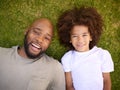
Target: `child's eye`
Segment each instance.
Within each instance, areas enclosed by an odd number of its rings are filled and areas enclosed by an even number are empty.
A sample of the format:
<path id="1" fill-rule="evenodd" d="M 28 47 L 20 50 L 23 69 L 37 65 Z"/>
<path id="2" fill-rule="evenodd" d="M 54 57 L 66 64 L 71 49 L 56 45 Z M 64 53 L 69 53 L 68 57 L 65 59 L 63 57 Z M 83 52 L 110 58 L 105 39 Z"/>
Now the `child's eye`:
<path id="1" fill-rule="evenodd" d="M 77 35 L 73 35 L 71 36 L 72 38 L 77 37 Z"/>
<path id="2" fill-rule="evenodd" d="M 86 34 L 84 34 L 83 37 L 88 35 Z"/>

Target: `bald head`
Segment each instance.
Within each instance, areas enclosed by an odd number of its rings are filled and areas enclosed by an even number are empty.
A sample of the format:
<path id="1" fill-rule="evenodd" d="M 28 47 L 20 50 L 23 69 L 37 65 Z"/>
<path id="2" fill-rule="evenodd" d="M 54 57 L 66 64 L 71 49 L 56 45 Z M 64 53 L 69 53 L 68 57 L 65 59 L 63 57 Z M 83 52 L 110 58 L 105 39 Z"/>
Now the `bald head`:
<path id="1" fill-rule="evenodd" d="M 32 28 L 36 28 L 36 27 L 40 29 L 49 30 L 52 34 L 53 37 L 53 25 L 51 21 L 49 19 L 45 18 L 39 18 L 41 19 L 37 19 L 33 21 L 33 22 L 28 28 L 27 32 L 31 30 Z"/>
<path id="2" fill-rule="evenodd" d="M 44 27 L 45 26 L 50 28 L 53 29 L 53 27 L 52 23 L 49 19 L 45 18 L 41 18 L 36 20 L 29 26 L 32 27 L 38 24 L 42 24 L 40 25 Z"/>
<path id="3" fill-rule="evenodd" d="M 25 34 L 24 45 L 25 53 L 27 57 L 32 58 L 37 58 L 43 53 L 44 53 L 49 46 L 52 40 L 53 34 L 53 26 L 50 20 L 45 18 L 40 18 L 42 19 L 38 19 L 36 20 L 30 25 Z"/>

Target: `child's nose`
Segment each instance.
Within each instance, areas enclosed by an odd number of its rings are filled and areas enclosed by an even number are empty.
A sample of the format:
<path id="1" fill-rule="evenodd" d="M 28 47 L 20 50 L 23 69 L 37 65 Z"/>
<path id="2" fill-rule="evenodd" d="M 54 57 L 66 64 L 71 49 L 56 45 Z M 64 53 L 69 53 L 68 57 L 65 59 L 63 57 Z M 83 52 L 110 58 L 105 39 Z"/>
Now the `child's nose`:
<path id="1" fill-rule="evenodd" d="M 79 36 L 78 39 L 79 42 L 82 41 L 82 37 Z"/>

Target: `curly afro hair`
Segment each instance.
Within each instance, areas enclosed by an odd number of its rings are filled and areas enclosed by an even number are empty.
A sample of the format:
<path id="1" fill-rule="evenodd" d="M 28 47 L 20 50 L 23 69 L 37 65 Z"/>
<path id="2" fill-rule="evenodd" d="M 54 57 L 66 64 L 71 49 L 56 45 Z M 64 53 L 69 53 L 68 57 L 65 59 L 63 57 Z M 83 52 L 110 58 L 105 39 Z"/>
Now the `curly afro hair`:
<path id="1" fill-rule="evenodd" d="M 92 37 L 92 41 L 90 43 L 89 47 L 90 49 L 97 44 L 100 38 L 101 34 L 103 30 L 103 21 L 101 16 L 97 11 L 95 8 L 91 7 L 82 7 L 78 8 L 76 7 L 70 10 L 67 10 L 62 13 L 58 19 L 57 26 L 59 39 L 61 44 L 65 45 L 64 46 L 69 48 L 70 49 L 74 49 L 74 48 L 70 42 L 70 33 L 72 29 L 75 25 L 83 25 L 88 27 L 88 31 L 90 32 L 90 36 Z"/>

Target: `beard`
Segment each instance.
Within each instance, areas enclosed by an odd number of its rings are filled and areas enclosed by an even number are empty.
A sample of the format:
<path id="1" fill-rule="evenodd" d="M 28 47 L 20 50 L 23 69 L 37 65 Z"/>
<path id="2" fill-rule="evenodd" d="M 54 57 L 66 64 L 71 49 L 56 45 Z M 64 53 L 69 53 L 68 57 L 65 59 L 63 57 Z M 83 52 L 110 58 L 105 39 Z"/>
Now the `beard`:
<path id="1" fill-rule="evenodd" d="M 44 52 L 45 51 L 41 51 L 37 54 L 34 54 L 30 52 L 29 47 L 29 45 L 32 43 L 28 43 L 27 35 L 26 33 L 24 40 L 24 46 L 25 52 L 28 58 L 33 59 L 37 59 L 41 57 L 41 56 Z"/>

